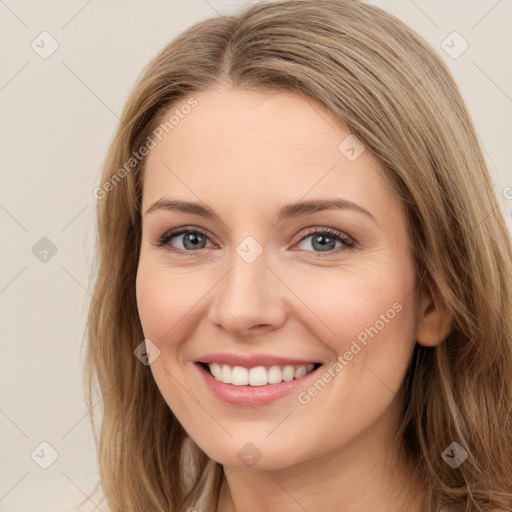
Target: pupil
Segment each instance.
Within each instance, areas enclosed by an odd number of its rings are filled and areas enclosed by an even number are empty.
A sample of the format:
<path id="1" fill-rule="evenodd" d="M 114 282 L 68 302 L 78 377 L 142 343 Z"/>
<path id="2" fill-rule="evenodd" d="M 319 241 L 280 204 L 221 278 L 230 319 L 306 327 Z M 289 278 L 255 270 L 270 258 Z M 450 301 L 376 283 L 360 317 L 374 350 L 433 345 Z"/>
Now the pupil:
<path id="1" fill-rule="evenodd" d="M 189 235 L 185 236 L 184 242 L 184 246 L 187 248 L 196 248 L 199 246 L 197 245 L 201 243 L 202 236 L 201 235 L 193 234 L 187 234 Z M 188 245 L 191 244 L 193 245 Z M 198 247 L 201 248 L 203 247 Z"/>
<path id="2" fill-rule="evenodd" d="M 315 248 L 319 248 L 321 252 L 322 251 L 327 251 L 335 248 L 334 246 L 329 248 L 329 244 L 333 244 L 333 242 L 335 246 L 335 240 L 332 238 L 328 237 L 324 235 L 319 235 L 314 238 L 313 243 L 313 247 Z M 323 239 L 328 241 L 324 243 L 321 242 L 321 241 Z M 315 247 L 315 243 L 319 243 L 319 245 Z"/>

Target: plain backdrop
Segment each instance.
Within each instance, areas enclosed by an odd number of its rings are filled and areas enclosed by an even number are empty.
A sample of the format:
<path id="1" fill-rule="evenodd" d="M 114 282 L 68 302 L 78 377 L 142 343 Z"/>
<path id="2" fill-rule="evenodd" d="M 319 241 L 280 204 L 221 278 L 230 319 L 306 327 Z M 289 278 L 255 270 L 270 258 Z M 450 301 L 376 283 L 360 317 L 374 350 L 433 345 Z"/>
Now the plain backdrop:
<path id="1" fill-rule="evenodd" d="M 0 258 L 0 298 L 2 354 L 0 360 L 0 512 L 42 512 L 71 511 L 97 479 L 96 456 L 82 390 L 82 340 L 90 292 L 90 274 L 95 236 L 95 199 L 92 193 L 99 180 L 101 166 L 127 96 L 143 66 L 175 36 L 199 20 L 238 9 L 245 3 L 220 0 L 123 0 L 70 0 L 53 2 L 0 0 L 0 27 L 2 55 L 0 76 L 1 132 L 1 161 L 0 216 L 2 235 Z M 511 226 L 512 186 L 512 61 L 511 0 L 372 0 L 375 4 L 398 16 L 433 45 L 449 65 L 472 114 L 509 226 Z M 107 510 L 104 506 L 89 505 L 89 510 Z M 467 49 L 454 59 L 467 44 Z"/>

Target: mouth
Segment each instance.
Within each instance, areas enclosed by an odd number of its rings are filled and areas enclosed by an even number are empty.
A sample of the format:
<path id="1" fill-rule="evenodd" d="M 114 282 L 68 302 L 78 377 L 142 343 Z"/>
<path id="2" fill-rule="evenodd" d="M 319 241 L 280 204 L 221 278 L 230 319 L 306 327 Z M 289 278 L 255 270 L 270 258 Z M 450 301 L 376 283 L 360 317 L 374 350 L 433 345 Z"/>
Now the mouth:
<path id="1" fill-rule="evenodd" d="M 323 363 L 313 363 L 294 365 L 269 365 L 265 366 L 261 365 L 252 367 L 236 366 L 219 363 L 211 363 L 199 361 L 195 363 L 200 366 L 204 372 L 208 373 L 215 381 L 233 386 L 247 386 L 251 387 L 272 386 L 299 379 L 317 370 Z"/>

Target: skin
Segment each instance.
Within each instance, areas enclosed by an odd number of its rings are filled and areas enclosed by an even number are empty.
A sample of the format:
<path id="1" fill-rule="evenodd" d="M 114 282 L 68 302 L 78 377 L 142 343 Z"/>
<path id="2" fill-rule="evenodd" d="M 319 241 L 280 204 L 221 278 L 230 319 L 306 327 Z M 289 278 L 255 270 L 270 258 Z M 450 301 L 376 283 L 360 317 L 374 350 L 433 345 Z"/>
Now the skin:
<path id="1" fill-rule="evenodd" d="M 374 511 L 421 510 L 420 496 L 403 506 L 413 483 L 410 462 L 399 458 L 389 442 L 401 407 L 396 396 L 402 383 L 416 342 L 432 347 L 447 335 L 448 322 L 435 312 L 431 296 L 418 290 L 403 207 L 387 183 L 381 163 L 367 149 L 352 162 L 337 147 L 350 133 L 326 108 L 289 92 L 235 90 L 225 85 L 194 95 L 198 104 L 151 150 L 146 162 L 142 200 L 143 230 L 137 281 L 137 301 L 144 335 L 159 347 L 160 354 L 150 367 L 161 394 L 189 435 L 208 456 L 223 464 L 226 476 L 221 490 L 218 512 L 342 510 L 346 512 Z M 199 375 L 194 361 L 210 352 L 262 353 L 322 362 L 325 369 L 346 352 L 361 331 L 372 325 L 397 302 L 402 308 L 308 404 L 301 404 L 295 392 L 263 407 L 243 407 L 226 404 L 212 395 Z M 279 221 L 275 217 L 280 206 L 297 200 L 343 198 L 367 210 L 371 216 L 352 209 L 325 210 Z M 175 199 L 205 203 L 219 218 L 214 220 L 162 208 L 145 213 L 156 200 Z M 339 230 L 356 242 L 352 249 L 337 241 L 328 252 L 322 252 L 309 236 L 314 228 Z M 178 235 L 161 248 L 155 244 L 171 228 L 203 228 L 207 237 L 200 249 L 184 247 L 184 235 Z M 250 265 L 236 253 L 237 246 L 250 235 L 264 250 Z M 236 455 L 250 441 L 262 455 L 255 466 L 247 467 Z M 194 254 L 176 254 L 172 247 Z"/>

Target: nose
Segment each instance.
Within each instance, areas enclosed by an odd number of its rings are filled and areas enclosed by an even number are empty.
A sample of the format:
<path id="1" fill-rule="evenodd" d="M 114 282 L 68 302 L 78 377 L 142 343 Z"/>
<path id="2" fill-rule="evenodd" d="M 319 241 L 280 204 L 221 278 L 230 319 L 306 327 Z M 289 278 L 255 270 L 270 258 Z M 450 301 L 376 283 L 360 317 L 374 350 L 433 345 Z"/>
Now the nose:
<path id="1" fill-rule="evenodd" d="M 231 267 L 214 289 L 215 298 L 210 308 L 209 317 L 210 321 L 238 338 L 246 338 L 279 328 L 284 323 L 286 316 L 286 307 L 283 299 L 285 287 L 275 272 L 268 265 L 264 252 L 254 261 L 249 263 L 238 255 L 234 254 Z"/>

